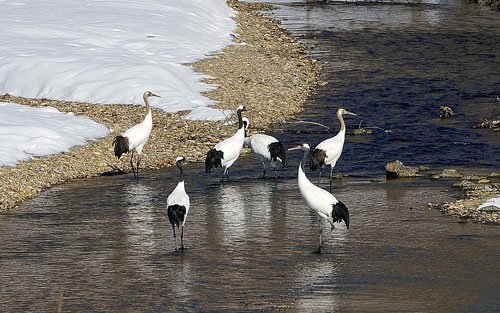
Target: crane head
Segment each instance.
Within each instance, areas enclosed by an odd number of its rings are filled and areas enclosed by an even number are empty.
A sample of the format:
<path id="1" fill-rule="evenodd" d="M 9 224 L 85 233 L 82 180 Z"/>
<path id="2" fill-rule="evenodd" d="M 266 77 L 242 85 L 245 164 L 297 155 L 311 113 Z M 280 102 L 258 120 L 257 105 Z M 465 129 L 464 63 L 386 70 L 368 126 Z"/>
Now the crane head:
<path id="1" fill-rule="evenodd" d="M 357 116 L 357 114 L 350 112 L 343 108 L 339 108 L 337 112 L 338 115 L 343 115 L 345 114 L 350 115 Z"/>
<path id="2" fill-rule="evenodd" d="M 150 91 L 146 91 L 143 96 L 145 98 L 151 97 L 152 96 L 161 98 L 161 97 L 155 94 Z"/>
<path id="3" fill-rule="evenodd" d="M 241 105 L 239 107 L 238 105 L 237 111 L 242 112 L 246 111 L 248 110 L 244 107 L 246 106 Z"/>

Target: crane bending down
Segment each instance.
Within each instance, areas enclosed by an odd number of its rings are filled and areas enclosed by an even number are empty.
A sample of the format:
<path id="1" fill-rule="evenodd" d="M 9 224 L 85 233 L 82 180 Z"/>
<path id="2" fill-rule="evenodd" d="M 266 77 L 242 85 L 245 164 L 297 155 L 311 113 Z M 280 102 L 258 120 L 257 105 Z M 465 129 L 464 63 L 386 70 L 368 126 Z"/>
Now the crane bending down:
<path id="1" fill-rule="evenodd" d="M 189 210 L 190 204 L 190 200 L 185 190 L 184 179 L 184 174 L 182 164 L 186 159 L 182 156 L 176 158 L 176 164 L 179 169 L 180 173 L 180 177 L 178 183 L 176 187 L 167 198 L 167 214 L 173 230 L 173 234 L 175 249 L 175 251 L 178 251 L 177 247 L 176 232 L 175 228 L 180 226 L 181 230 L 181 250 L 184 250 L 184 244 L 183 240 L 184 234 L 184 226 Z"/>
<path id="2" fill-rule="evenodd" d="M 321 178 L 321 174 L 323 169 L 326 165 L 330 165 L 331 169 L 330 176 L 330 192 L 331 190 L 331 182 L 333 175 L 333 169 L 341 155 L 345 139 L 345 131 L 346 133 L 345 123 L 342 115 L 345 114 L 357 116 L 357 114 L 348 111 L 343 108 L 339 108 L 336 113 L 337 117 L 340 122 L 340 129 L 337 135 L 331 138 L 325 140 L 318 144 L 311 154 L 310 161 L 310 167 L 312 171 L 316 171 L 316 169 L 320 169 L 319 175 L 319 179 Z"/>
<path id="3" fill-rule="evenodd" d="M 143 97 L 146 107 L 146 115 L 143 121 L 125 131 L 122 135 L 116 136 L 113 142 L 115 156 L 119 159 L 123 153 L 131 152 L 130 161 L 131 166 L 134 173 L 134 177 L 138 179 L 139 168 L 141 160 L 141 156 L 144 145 L 147 143 L 152 129 L 152 114 L 148 98 L 152 96 L 157 97 L 161 97 L 147 90 L 143 95 Z M 137 158 L 136 169 L 134 169 L 133 159 L 134 157 L 134 153 L 137 153 Z"/>
<path id="4" fill-rule="evenodd" d="M 222 178 L 222 182 L 225 176 L 227 180 L 229 167 L 237 160 L 243 147 L 245 134 L 245 129 L 242 118 L 242 112 L 246 111 L 245 107 L 240 105 L 237 109 L 238 123 L 238 130 L 234 135 L 220 142 L 213 148 L 208 151 L 205 161 L 205 172 L 210 174 L 212 167 L 220 167 L 223 169 Z"/>
<path id="5" fill-rule="evenodd" d="M 263 166 L 263 178 L 267 177 L 266 176 L 266 162 L 273 168 L 275 174 L 275 178 L 279 177 L 276 170 L 277 161 L 281 163 L 283 167 L 287 165 L 286 157 L 286 153 L 284 148 L 282 144 L 275 138 L 269 135 L 263 134 L 257 134 L 247 137 L 246 135 L 246 131 L 248 128 L 250 123 L 248 119 L 244 116 L 243 121 L 245 129 L 245 137 L 244 141 L 247 146 L 257 155 Z"/>
<path id="6" fill-rule="evenodd" d="M 324 218 L 331 226 L 331 231 L 335 228 L 334 223 L 343 221 L 349 230 L 349 211 L 345 204 L 338 200 L 330 193 L 323 189 L 318 187 L 311 183 L 305 174 L 304 169 L 304 165 L 307 160 L 310 149 L 309 144 L 306 143 L 290 149 L 287 151 L 298 150 L 300 149 L 305 152 L 298 169 L 298 185 L 302 198 L 308 207 L 317 213 L 318 217 L 319 231 L 319 244 L 314 253 L 321 253 L 323 248 L 321 221 Z"/>

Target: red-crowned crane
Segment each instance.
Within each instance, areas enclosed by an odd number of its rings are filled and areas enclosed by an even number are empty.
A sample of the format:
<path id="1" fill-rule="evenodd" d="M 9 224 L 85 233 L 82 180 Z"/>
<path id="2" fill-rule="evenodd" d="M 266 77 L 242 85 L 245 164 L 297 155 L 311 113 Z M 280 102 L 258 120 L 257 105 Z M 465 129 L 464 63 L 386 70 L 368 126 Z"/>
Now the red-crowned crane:
<path id="1" fill-rule="evenodd" d="M 331 190 L 331 182 L 333 175 L 333 169 L 341 155 L 345 139 L 345 131 L 346 133 L 345 123 L 342 115 L 346 114 L 351 115 L 357 116 L 357 114 L 348 111 L 343 108 L 339 108 L 336 113 L 337 117 L 340 122 L 340 129 L 337 135 L 331 138 L 325 140 L 318 144 L 311 154 L 310 161 L 310 167 L 312 171 L 314 171 L 319 168 L 320 170 L 319 174 L 319 178 L 321 178 L 322 169 L 327 165 L 331 165 L 330 180 L 330 192 Z"/>
<path id="2" fill-rule="evenodd" d="M 269 135 L 263 134 L 257 134 L 247 137 L 245 133 L 245 138 L 244 142 L 257 156 L 262 163 L 263 167 L 263 178 L 267 177 L 266 176 L 266 162 L 274 169 L 275 177 L 276 179 L 278 176 L 276 166 L 277 162 L 281 163 L 283 167 L 287 165 L 286 157 L 286 153 L 284 148 L 282 144 L 275 138 Z M 248 129 L 250 123 L 248 118 L 244 117 L 243 120 L 245 131 Z"/>
<path id="3" fill-rule="evenodd" d="M 205 172 L 210 174 L 212 167 L 220 167 L 223 169 L 222 180 L 227 179 L 229 167 L 237 160 L 243 147 L 245 134 L 245 129 L 242 118 L 242 112 L 246 111 L 245 107 L 240 105 L 236 111 L 238 119 L 238 130 L 234 135 L 220 142 L 207 152 L 205 163 Z"/>
<path id="4" fill-rule="evenodd" d="M 130 161 L 131 166 L 134 173 L 134 177 L 138 179 L 139 168 L 141 160 L 141 156 L 144 145 L 147 143 L 152 129 L 152 114 L 148 98 L 153 96 L 156 97 L 161 97 L 147 90 L 143 95 L 143 97 L 146 107 L 146 115 L 143 121 L 125 131 L 122 135 L 116 136 L 113 142 L 115 156 L 119 159 L 123 153 L 131 152 Z M 136 169 L 134 169 L 133 161 L 134 153 L 137 153 L 137 158 Z"/>
<path id="5" fill-rule="evenodd" d="M 298 186 L 302 197 L 307 206 L 315 212 L 317 213 L 319 225 L 319 244 L 314 253 L 321 253 L 323 248 L 321 220 L 326 220 L 331 226 L 331 231 L 335 228 L 334 223 L 344 221 L 348 230 L 349 228 L 349 211 L 345 204 L 338 200 L 329 192 L 312 184 L 304 173 L 304 164 L 306 163 L 310 150 L 310 148 L 307 142 L 296 147 L 288 149 L 288 151 L 299 150 L 305 151 L 303 157 L 299 165 L 298 172 Z"/>
<path id="6" fill-rule="evenodd" d="M 176 165 L 179 169 L 180 175 L 178 183 L 176 187 L 170 194 L 167 199 L 167 214 L 173 230 L 173 234 L 175 249 L 175 251 L 178 251 L 177 247 L 176 232 L 176 226 L 178 230 L 181 227 L 181 246 L 180 250 L 184 250 L 184 243 L 183 239 L 184 235 L 184 227 L 189 210 L 190 204 L 190 200 L 185 190 L 184 178 L 184 174 L 182 164 L 187 159 L 183 156 L 176 158 Z"/>

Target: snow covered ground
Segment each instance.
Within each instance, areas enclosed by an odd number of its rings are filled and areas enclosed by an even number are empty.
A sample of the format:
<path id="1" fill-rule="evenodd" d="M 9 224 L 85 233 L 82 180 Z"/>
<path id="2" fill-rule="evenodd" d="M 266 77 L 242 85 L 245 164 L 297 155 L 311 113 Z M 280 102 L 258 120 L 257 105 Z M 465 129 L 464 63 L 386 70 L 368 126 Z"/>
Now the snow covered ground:
<path id="1" fill-rule="evenodd" d="M 20 160 L 29 160 L 33 157 L 49 155 L 63 151 L 68 151 L 72 146 L 79 145 L 84 145 L 90 139 L 103 137 L 109 134 L 109 130 L 104 126 L 86 117 L 78 117 L 71 113 L 63 113 L 54 108 L 37 108 L 16 104 L 0 102 L 0 143 L 0 166 L 15 166 Z"/>
<path id="2" fill-rule="evenodd" d="M 228 7 L 225 0 L 89 0 L 85 1 L 67 0 L 41 0 L 37 1 L 19 0 L 0 0 L 0 14 L 2 18 L 0 30 L 0 94 L 8 93 L 15 96 L 86 102 L 100 104 L 114 103 L 143 104 L 142 95 L 145 90 L 150 90 L 162 97 L 160 101 L 155 101 L 154 106 L 169 112 L 192 110 L 185 118 L 211 120 L 225 119 L 229 113 L 210 108 L 214 103 L 200 93 L 215 87 L 200 82 L 205 77 L 184 64 L 201 59 L 231 43 L 231 33 L 236 27 L 233 10 Z M 7 152 L 21 157 L 24 152 L 32 150 L 11 140 L 7 142 L 17 147 L 16 151 L 3 145 L 0 155 L 0 164 L 14 164 L 4 158 Z M 1 116 L 0 129 L 1 136 L 8 136 L 7 130 L 16 129 Z M 11 121 L 25 122 L 23 118 L 17 119 L 15 109 Z M 37 120 L 38 126 L 43 128 L 41 120 Z M 18 130 L 32 125 L 20 125 Z M 38 115 L 35 108 L 30 114 Z M 52 130 L 48 124 L 46 130 Z"/>

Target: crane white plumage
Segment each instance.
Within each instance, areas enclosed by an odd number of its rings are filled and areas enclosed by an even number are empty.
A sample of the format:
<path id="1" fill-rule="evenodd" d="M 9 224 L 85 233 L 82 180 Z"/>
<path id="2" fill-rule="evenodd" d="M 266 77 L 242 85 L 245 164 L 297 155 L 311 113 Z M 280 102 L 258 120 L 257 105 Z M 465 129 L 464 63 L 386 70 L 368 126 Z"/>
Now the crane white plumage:
<path id="1" fill-rule="evenodd" d="M 263 167 L 263 179 L 266 175 L 266 163 L 270 165 L 273 169 L 275 174 L 275 178 L 279 177 L 278 176 L 276 169 L 277 162 L 281 163 L 283 167 L 287 165 L 286 157 L 286 153 L 284 148 L 282 144 L 274 137 L 269 135 L 263 134 L 257 134 L 247 137 L 246 132 L 250 124 L 249 119 L 243 116 L 243 121 L 245 129 L 245 137 L 244 142 L 257 156 L 262 163 Z"/>
<path id="2" fill-rule="evenodd" d="M 115 137 L 113 143 L 115 156 L 119 159 L 123 153 L 131 152 L 130 161 L 131 166 L 134 173 L 134 177 L 138 179 L 138 175 L 142 151 L 149 138 L 152 128 L 152 114 L 148 98 L 153 96 L 156 97 L 161 97 L 147 90 L 143 95 L 143 97 L 146 107 L 146 115 L 142 122 L 130 128 L 120 135 Z M 134 169 L 133 161 L 134 153 L 137 153 L 137 158 L 136 169 Z"/>
<path id="3" fill-rule="evenodd" d="M 331 189 L 331 180 L 333 176 L 333 169 L 335 166 L 342 153 L 343 148 L 345 139 L 345 135 L 346 129 L 344 120 L 342 116 L 345 114 L 357 116 L 357 114 L 348 111 L 343 108 L 338 108 L 336 115 L 340 123 L 340 129 L 337 135 L 333 137 L 320 142 L 312 152 L 310 160 L 310 167 L 312 171 L 314 171 L 319 168 L 320 170 L 319 174 L 319 178 L 321 178 L 322 169 L 327 165 L 330 165 L 331 169 L 330 176 L 330 191 Z"/>
<path id="4" fill-rule="evenodd" d="M 227 180 L 229 166 L 230 167 L 237 160 L 243 147 L 245 134 L 245 129 L 242 118 L 242 112 L 247 111 L 244 106 L 240 105 L 236 111 L 238 119 L 238 130 L 234 135 L 220 142 L 207 152 L 205 163 L 205 170 L 206 174 L 211 172 L 212 167 L 221 167 L 223 170 L 222 179 L 223 181 L 225 176 Z"/>
<path id="5" fill-rule="evenodd" d="M 181 230 L 181 250 L 184 250 L 184 244 L 183 240 L 184 234 L 184 227 L 189 210 L 190 206 L 190 199 L 185 190 L 184 175 L 182 164 L 187 159 L 183 156 L 176 158 L 176 165 L 179 169 L 180 173 L 180 177 L 177 185 L 167 198 L 167 214 L 173 230 L 173 234 L 175 249 L 177 251 L 177 247 L 176 232 L 175 228 L 179 229 L 180 226 Z"/>
<path id="6" fill-rule="evenodd" d="M 319 244 L 314 253 L 321 253 L 323 248 L 321 220 L 327 221 L 331 226 L 332 231 L 335 227 L 334 222 L 341 223 L 343 220 L 348 230 L 349 228 L 349 211 L 345 204 L 338 200 L 329 192 L 311 183 L 305 174 L 304 169 L 304 164 L 306 163 L 310 149 L 309 144 L 305 143 L 295 147 L 288 149 L 288 151 L 297 150 L 301 149 L 304 153 L 303 157 L 299 165 L 298 172 L 298 186 L 302 197 L 307 206 L 315 212 L 317 213 L 319 225 Z"/>

